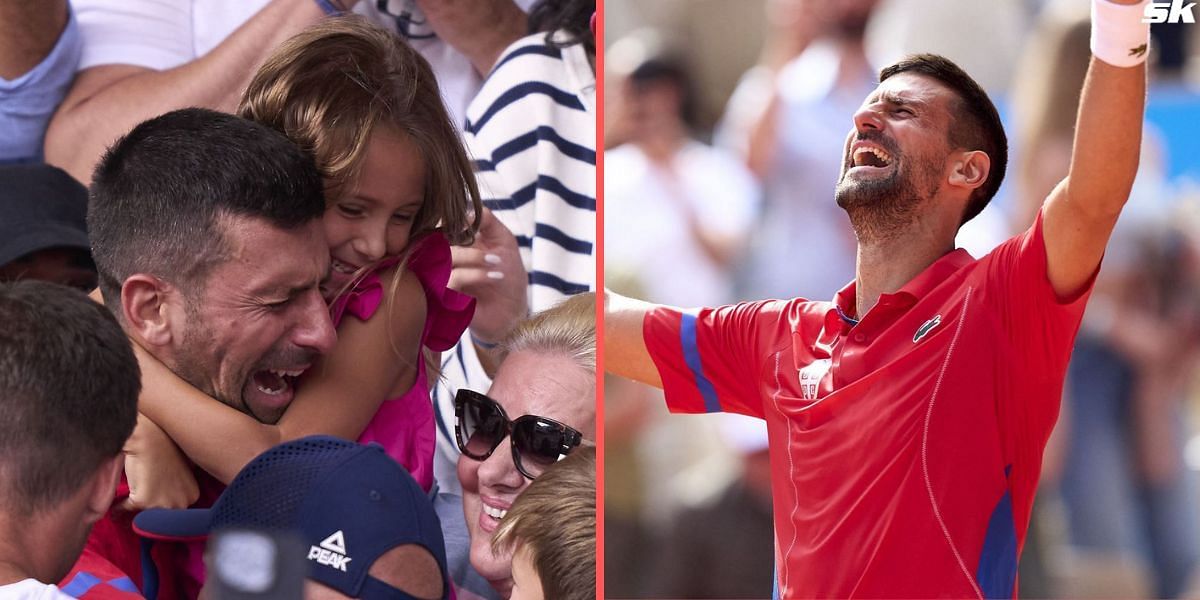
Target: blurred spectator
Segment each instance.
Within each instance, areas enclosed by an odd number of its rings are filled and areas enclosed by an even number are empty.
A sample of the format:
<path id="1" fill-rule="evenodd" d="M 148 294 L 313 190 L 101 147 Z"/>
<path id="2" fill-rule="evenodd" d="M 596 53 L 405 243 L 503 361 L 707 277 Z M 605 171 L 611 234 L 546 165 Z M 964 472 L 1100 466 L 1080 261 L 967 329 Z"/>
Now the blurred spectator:
<path id="1" fill-rule="evenodd" d="M 1194 37 L 1192 23 L 1180 22 L 1172 23 L 1159 23 L 1152 25 L 1152 42 L 1157 54 L 1155 61 L 1158 77 L 1174 80 L 1183 78 L 1187 70 L 1192 38 Z"/>
<path id="2" fill-rule="evenodd" d="M 0 130 L 5 134 L 0 139 L 0 163 L 41 162 L 43 139 L 52 114 L 66 93 L 80 59 L 81 45 L 78 26 L 67 0 L 44 0 L 37 2 L 25 0 L 0 0 Z"/>
<path id="3" fill-rule="evenodd" d="M 826 301 L 854 277 L 855 241 L 843 211 L 829 198 L 839 175 L 846 136 L 845 125 L 874 86 L 876 74 L 867 57 L 863 38 L 878 0 L 852 0 L 825 4 L 810 0 L 773 0 L 767 10 L 773 25 L 760 64 L 746 73 L 730 101 L 716 139 L 718 144 L 736 149 L 762 183 L 765 195 L 762 214 L 741 277 L 740 298 L 790 298 L 800 290 L 809 298 Z"/>
<path id="4" fill-rule="evenodd" d="M 604 377 L 604 405 L 605 433 L 604 461 L 606 472 L 603 492 L 605 512 L 604 524 L 605 592 L 611 598 L 637 598 L 656 577 L 657 539 L 643 516 L 645 506 L 651 497 L 663 494 L 646 475 L 646 466 L 640 458 L 641 440 L 649 435 L 646 428 L 666 410 L 653 410 L 663 403 L 652 388 L 607 373 Z M 605 286 L 633 294 L 637 286 L 622 285 L 621 277 L 606 273 Z"/>
<path id="5" fill-rule="evenodd" d="M 1147 127 L 1139 172 L 1125 216 L 1116 226 L 1076 343 L 1067 377 L 1063 410 L 1046 461 L 1045 477 L 1058 483 L 1064 505 L 1070 553 L 1061 593 L 1078 597 L 1113 594 L 1131 596 L 1180 597 L 1200 556 L 1200 527 L 1193 507 L 1196 499 L 1194 476 L 1181 461 L 1188 428 L 1180 414 L 1188 377 L 1200 362 L 1200 317 L 1193 308 L 1200 302 L 1196 241 L 1183 229 L 1166 226 L 1164 215 L 1173 211 L 1162 183 L 1164 166 L 1153 129 Z M 1029 41 L 1013 96 L 1018 123 L 1016 173 L 1018 200 L 1012 229 L 1026 229 L 1044 200 L 1067 173 L 1072 159 L 1073 121 L 1090 58 L 1088 11 L 1073 3 L 1055 3 L 1045 9 Z"/>
<path id="6" fill-rule="evenodd" d="M 595 40 L 589 24 L 595 11 L 595 0 L 541 0 L 531 12 L 529 26 L 532 33 L 508 46 L 467 111 L 466 142 L 476 164 L 480 193 L 488 210 L 475 243 L 470 248 L 455 248 L 451 286 L 480 300 L 470 330 L 442 360 L 443 376 L 435 390 L 442 425 L 434 473 L 446 492 L 457 493 L 455 470 L 458 454 L 449 435 L 456 389 L 487 389 L 498 362 L 497 345 L 528 313 L 545 310 L 568 296 L 595 288 L 596 118 Z"/>
<path id="7" fill-rule="evenodd" d="M 456 437 L 461 453 L 456 469 L 463 492 L 461 506 L 469 538 L 469 556 L 462 556 L 452 546 L 448 552 L 453 574 L 456 561 L 467 560 L 489 582 L 494 591 L 458 589 L 458 598 L 465 600 L 482 596 L 508 598 L 512 592 L 512 552 L 494 553 L 491 538 L 506 513 L 535 477 L 585 441 L 594 441 L 596 407 L 595 386 L 596 366 L 595 295 L 588 293 L 576 295 L 522 323 L 503 344 L 507 354 L 487 395 L 463 388 L 456 394 Z M 453 515 L 439 512 L 445 520 Z"/>
<path id="8" fill-rule="evenodd" d="M 513 589 L 511 600 L 593 600 L 596 596 L 596 450 L 594 446 L 579 449 L 545 471 L 517 500 L 502 521 L 494 536 L 493 545 L 497 553 L 512 552 Z"/>
<path id="9" fill-rule="evenodd" d="M 774 555 L 770 473 L 766 426 L 763 421 L 740 415 L 728 414 L 719 416 L 719 429 L 728 446 L 740 456 L 742 473 L 709 504 L 684 511 L 675 518 L 659 556 L 658 573 L 649 586 L 653 597 L 690 598 L 772 598 Z"/>
<path id="10" fill-rule="evenodd" d="M 1195 512 L 1196 475 L 1183 464 L 1183 448 L 1192 430 L 1183 416 L 1183 401 L 1190 379 L 1200 362 L 1200 268 L 1200 254 L 1194 232 L 1185 232 L 1161 222 L 1119 226 L 1078 339 L 1069 374 L 1064 419 L 1066 438 L 1061 490 L 1067 512 L 1069 541 L 1081 564 L 1099 567 L 1114 561 L 1142 569 L 1151 583 L 1150 594 L 1157 598 L 1182 597 L 1200 558 L 1200 533 Z"/>
<path id="11" fill-rule="evenodd" d="M 129 579 L 96 578 L 87 574 L 71 579 L 61 592 L 52 583 L 65 577 L 80 554 L 92 525 L 107 512 L 122 468 L 122 446 L 134 428 L 140 374 L 128 340 L 111 314 L 78 291 L 43 282 L 0 283 L 0 420 L 0 533 L 5 541 L 0 546 L 0 598 L 53 600 L 74 597 L 96 585 L 114 592 L 133 589 Z"/>
<path id="12" fill-rule="evenodd" d="M 960 2 L 949 6 L 941 0 L 884 0 L 880 4 L 868 34 L 868 54 L 877 61 L 885 63 L 893 61 L 907 54 L 926 52 L 947 56 L 969 72 L 990 95 L 1002 99 L 1010 84 L 1021 71 L 1017 66 L 1017 59 L 1029 30 L 1031 20 L 1038 7 L 1033 5 L 1053 0 L 1020 0 L 1005 2 Z M 986 44 L 973 26 L 986 23 Z M 1073 2 L 1087 11 L 1088 2 Z"/>
<path id="13" fill-rule="evenodd" d="M 535 32 L 508 47 L 467 111 L 466 140 L 476 160 L 484 202 L 517 237 L 522 259 L 529 274 L 529 308 L 535 312 L 546 309 L 571 294 L 589 290 L 594 285 L 595 187 L 595 142 L 596 83 L 594 70 L 595 42 L 588 23 L 595 12 L 595 0 L 542 0 L 531 13 L 530 28 Z M 505 334 L 516 324 L 511 319 L 506 328 L 483 332 L 479 314 L 472 328 L 480 334 Z"/>
<path id="14" fill-rule="evenodd" d="M 750 174 L 733 156 L 695 141 L 690 130 L 694 125 L 694 100 L 686 67 L 680 59 L 665 57 L 648 59 L 612 85 L 619 85 L 618 101 L 608 107 L 612 129 L 623 132 L 627 142 L 605 152 L 606 249 L 605 268 L 611 272 L 628 271 L 636 277 L 649 300 L 680 306 L 733 302 L 732 269 L 742 253 L 757 214 L 759 189 Z M 613 46 L 639 41 L 633 38 Z"/>
<path id="15" fill-rule="evenodd" d="M 451 597 L 441 528 L 429 498 L 412 477 L 378 445 L 362 445 L 329 436 L 309 436 L 278 445 L 249 462 L 210 509 L 148 509 L 133 519 L 139 533 L 150 540 L 195 540 L 220 529 L 299 533 L 307 560 L 306 598 L 402 598 L 445 599 Z"/>
<path id="16" fill-rule="evenodd" d="M 142 120 L 178 108 L 197 106 L 232 112 L 256 68 L 274 48 L 308 26 L 327 17 L 326 9 L 352 9 L 405 36 L 432 63 L 456 124 L 461 124 L 462 109 L 476 91 L 480 80 L 502 48 L 520 36 L 524 15 L 514 0 L 389 0 L 385 2 L 354 0 L 189 0 L 175 3 L 151 0 L 74 0 L 84 44 L 79 75 L 50 126 L 46 141 L 46 160 L 60 166 L 81 181 L 87 181 L 104 147 Z"/>
<path id="17" fill-rule="evenodd" d="M 43 164 L 29 165 L 0 165 L 0 214 L 5 215 L 0 221 L 0 282 L 27 279 L 45 280 L 89 291 L 97 285 L 97 275 L 91 257 L 86 225 L 87 190 L 62 170 Z"/>

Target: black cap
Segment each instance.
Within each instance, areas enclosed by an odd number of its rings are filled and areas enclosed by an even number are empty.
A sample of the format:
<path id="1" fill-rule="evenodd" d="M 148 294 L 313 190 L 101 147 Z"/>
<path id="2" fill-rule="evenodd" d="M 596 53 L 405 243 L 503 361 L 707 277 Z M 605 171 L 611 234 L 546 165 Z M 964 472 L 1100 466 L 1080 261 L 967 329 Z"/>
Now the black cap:
<path id="1" fill-rule="evenodd" d="M 86 223 L 87 189 L 60 168 L 42 164 L 24 164 L 20 165 L 0 165 L 0 267 L 16 259 L 36 251 L 57 247 L 78 248 L 90 253 Z"/>

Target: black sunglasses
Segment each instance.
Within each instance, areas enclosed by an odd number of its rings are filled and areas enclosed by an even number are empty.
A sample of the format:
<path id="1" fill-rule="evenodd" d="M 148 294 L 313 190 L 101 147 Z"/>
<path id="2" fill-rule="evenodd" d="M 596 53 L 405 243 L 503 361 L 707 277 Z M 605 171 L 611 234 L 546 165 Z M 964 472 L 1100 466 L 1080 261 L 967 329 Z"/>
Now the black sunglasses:
<path id="1" fill-rule="evenodd" d="M 465 456 L 478 461 L 487 460 L 506 437 L 510 437 L 514 464 L 521 474 L 531 480 L 535 478 L 582 443 L 583 437 L 580 432 L 566 425 L 548 418 L 532 415 L 525 415 L 511 421 L 497 402 L 483 394 L 467 389 L 459 389 L 455 396 L 456 439 L 459 449 Z"/>

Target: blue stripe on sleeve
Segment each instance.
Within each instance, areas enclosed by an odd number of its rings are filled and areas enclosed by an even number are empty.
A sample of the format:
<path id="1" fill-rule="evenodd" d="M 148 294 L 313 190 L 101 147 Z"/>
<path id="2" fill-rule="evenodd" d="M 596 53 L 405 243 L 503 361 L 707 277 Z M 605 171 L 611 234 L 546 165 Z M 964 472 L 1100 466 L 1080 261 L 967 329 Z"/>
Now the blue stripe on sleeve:
<path id="1" fill-rule="evenodd" d="M 681 317 L 681 327 L 680 331 L 681 341 L 684 358 L 695 379 L 696 386 L 704 400 L 706 411 L 712 413 L 722 411 L 715 388 L 709 379 L 704 374 L 696 338 L 696 316 L 684 312 Z"/>
<path id="2" fill-rule="evenodd" d="M 79 597 L 86 593 L 102 581 L 99 578 L 87 572 L 79 571 L 68 584 L 60 588 L 60 592 L 73 597 Z"/>
<path id="3" fill-rule="evenodd" d="M 129 577 L 121 577 L 105 582 L 110 586 L 121 591 L 138 594 L 140 593 L 136 586 Z"/>

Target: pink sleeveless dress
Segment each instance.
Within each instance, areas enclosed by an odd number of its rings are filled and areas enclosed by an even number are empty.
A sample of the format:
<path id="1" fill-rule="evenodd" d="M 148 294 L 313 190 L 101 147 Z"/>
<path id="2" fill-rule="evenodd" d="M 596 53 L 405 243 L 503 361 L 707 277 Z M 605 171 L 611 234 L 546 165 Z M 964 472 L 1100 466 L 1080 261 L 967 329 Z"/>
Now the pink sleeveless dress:
<path id="1" fill-rule="evenodd" d="M 424 360 L 418 360 L 416 379 L 411 388 L 401 396 L 384 400 L 358 440 L 362 444 L 373 442 L 380 444 L 390 456 L 407 469 L 422 488 L 429 492 L 433 482 L 433 458 L 436 441 L 435 421 Z M 469 325 L 474 312 L 475 299 L 447 287 L 452 265 L 450 247 L 443 233 L 434 232 L 419 240 L 410 253 L 403 277 L 416 276 L 424 289 L 427 307 L 427 314 L 421 339 L 422 347 L 438 352 L 451 349 Z M 372 316 L 384 300 L 386 291 L 378 274 L 396 264 L 398 258 L 382 262 L 349 291 L 335 300 L 330 307 L 332 321 L 337 327 L 347 314 L 364 321 Z"/>

